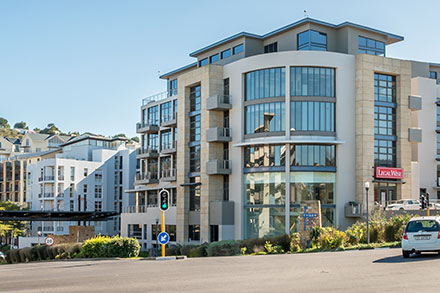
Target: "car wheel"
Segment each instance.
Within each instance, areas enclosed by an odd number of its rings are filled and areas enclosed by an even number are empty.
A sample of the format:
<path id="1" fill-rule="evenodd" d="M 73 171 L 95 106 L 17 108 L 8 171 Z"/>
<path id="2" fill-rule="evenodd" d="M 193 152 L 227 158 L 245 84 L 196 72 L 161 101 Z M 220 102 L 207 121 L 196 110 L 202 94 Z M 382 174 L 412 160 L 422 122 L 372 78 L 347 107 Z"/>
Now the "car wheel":
<path id="1" fill-rule="evenodd" d="M 410 251 L 408 251 L 402 250 L 403 259 L 404 258 L 409 258 L 410 255 Z"/>
<path id="2" fill-rule="evenodd" d="M 416 253 L 417 256 L 420 256 L 421 254 L 420 250 L 419 252 L 418 250 Z"/>
<path id="3" fill-rule="evenodd" d="M 398 210 L 402 211 L 405 209 L 401 208 Z"/>

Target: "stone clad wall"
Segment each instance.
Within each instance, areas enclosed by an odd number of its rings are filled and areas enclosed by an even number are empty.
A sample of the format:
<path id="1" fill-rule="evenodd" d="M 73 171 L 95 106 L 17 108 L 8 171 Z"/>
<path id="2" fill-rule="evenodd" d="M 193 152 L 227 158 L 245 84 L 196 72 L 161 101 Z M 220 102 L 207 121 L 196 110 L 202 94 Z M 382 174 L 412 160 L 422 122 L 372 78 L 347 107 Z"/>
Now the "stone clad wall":
<path id="1" fill-rule="evenodd" d="M 95 227 L 93 226 L 69 226 L 69 234 L 67 235 L 51 235 L 54 239 L 54 245 L 58 244 L 69 243 L 84 242 L 85 240 L 93 238 L 95 235 Z"/>
<path id="2" fill-rule="evenodd" d="M 406 184 L 397 184 L 397 198 L 411 198 L 411 144 L 408 140 L 408 129 L 411 125 L 411 111 L 408 106 L 408 98 L 411 93 L 411 62 L 409 61 L 395 59 L 363 54 L 360 54 L 356 56 L 356 201 L 362 204 L 364 191 L 363 184 L 367 181 L 372 182 L 374 173 L 373 171 L 374 161 L 374 73 L 380 73 L 396 76 L 396 101 L 397 105 L 396 114 L 396 127 L 397 145 L 396 143 L 397 167 L 404 168 L 404 180 Z M 374 198 L 372 194 L 374 191 L 374 185 L 370 187 L 371 193 L 369 200 L 370 204 L 373 204 Z"/>

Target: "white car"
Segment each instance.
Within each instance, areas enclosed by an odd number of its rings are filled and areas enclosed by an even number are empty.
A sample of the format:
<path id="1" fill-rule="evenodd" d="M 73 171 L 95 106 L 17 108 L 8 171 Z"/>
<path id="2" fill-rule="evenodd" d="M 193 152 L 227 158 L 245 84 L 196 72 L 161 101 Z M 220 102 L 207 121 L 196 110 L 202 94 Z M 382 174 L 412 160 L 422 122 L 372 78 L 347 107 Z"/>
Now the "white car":
<path id="1" fill-rule="evenodd" d="M 436 252 L 440 253 L 440 217 L 434 216 L 427 216 L 425 217 L 416 217 L 411 219 L 407 224 L 403 233 L 402 238 L 402 254 L 404 258 L 408 258 L 411 253 L 415 253 L 419 254 L 422 252 Z"/>
<path id="2" fill-rule="evenodd" d="M 411 199 L 402 199 L 404 200 L 399 200 L 393 203 L 388 205 L 385 210 L 419 210 L 421 206 L 420 207 L 420 202 L 419 200 Z"/>

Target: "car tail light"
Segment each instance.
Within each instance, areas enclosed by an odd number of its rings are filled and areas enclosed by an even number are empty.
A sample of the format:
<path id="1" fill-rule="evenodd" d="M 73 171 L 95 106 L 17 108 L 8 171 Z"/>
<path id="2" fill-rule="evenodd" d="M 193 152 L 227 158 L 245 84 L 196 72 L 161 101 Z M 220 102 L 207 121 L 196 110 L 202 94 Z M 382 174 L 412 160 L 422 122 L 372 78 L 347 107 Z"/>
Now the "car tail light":
<path id="1" fill-rule="evenodd" d="M 408 240 L 408 237 L 406 232 L 404 230 L 403 236 L 402 234 L 403 239 Z M 438 237 L 440 237 L 440 232 L 439 235 Z"/>
<path id="2" fill-rule="evenodd" d="M 440 230 L 438 233 L 438 239 L 440 239 Z"/>

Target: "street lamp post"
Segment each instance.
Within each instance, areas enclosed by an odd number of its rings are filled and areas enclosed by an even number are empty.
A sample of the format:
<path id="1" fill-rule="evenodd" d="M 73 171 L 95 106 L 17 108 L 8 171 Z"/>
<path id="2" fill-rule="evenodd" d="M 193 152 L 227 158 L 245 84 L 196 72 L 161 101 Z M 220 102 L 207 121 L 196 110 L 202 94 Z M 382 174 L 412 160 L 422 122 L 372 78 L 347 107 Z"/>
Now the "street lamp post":
<path id="1" fill-rule="evenodd" d="M 369 225 L 369 200 L 368 196 L 369 186 L 369 182 L 365 182 L 364 187 L 365 187 L 366 195 L 366 204 L 367 222 L 367 244 L 371 243 L 370 242 Z"/>
<path id="2" fill-rule="evenodd" d="M 40 237 L 42 236 L 42 232 L 40 231 L 37 232 L 38 238 L 38 245 L 40 245 Z"/>

